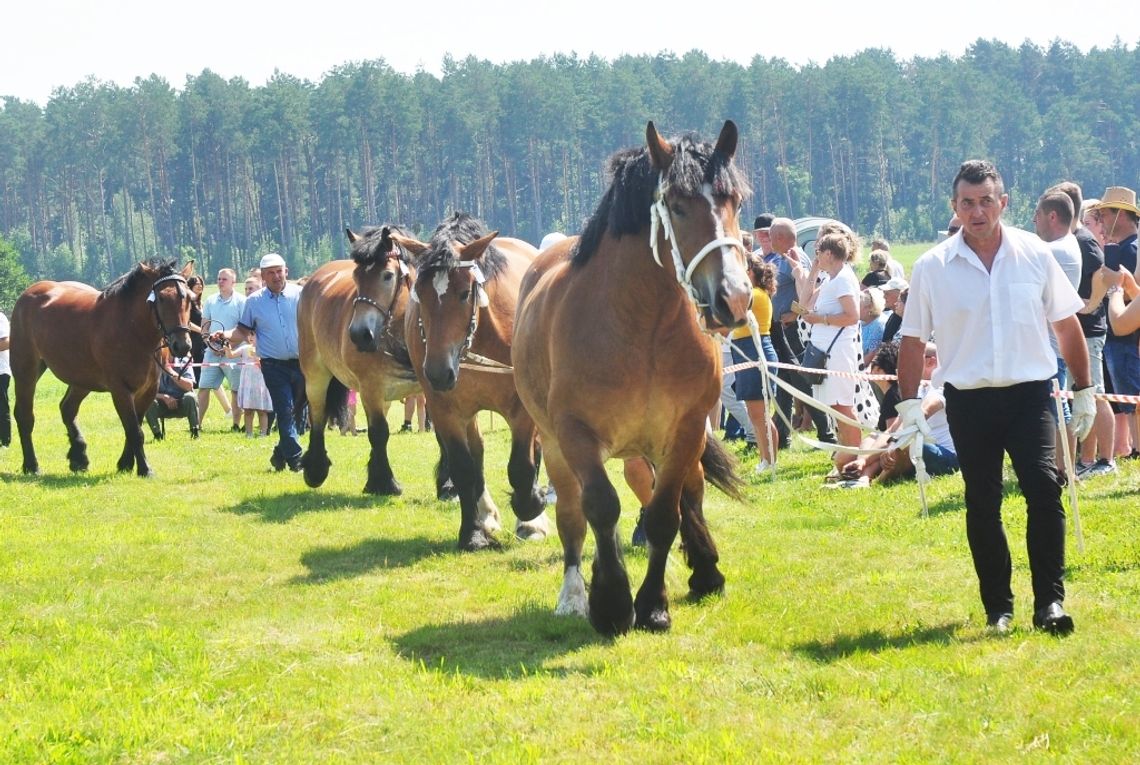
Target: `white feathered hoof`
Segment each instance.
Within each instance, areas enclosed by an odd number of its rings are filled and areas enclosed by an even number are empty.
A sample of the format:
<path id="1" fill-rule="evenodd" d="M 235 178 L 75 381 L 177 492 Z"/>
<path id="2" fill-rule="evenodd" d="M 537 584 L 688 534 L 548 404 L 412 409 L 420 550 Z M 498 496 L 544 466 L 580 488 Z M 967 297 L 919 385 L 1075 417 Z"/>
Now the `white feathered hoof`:
<path id="1" fill-rule="evenodd" d="M 525 541 L 540 541 L 546 539 L 550 533 L 550 527 L 548 518 L 544 513 L 529 521 L 517 521 L 516 526 L 515 533 L 518 538 Z"/>
<path id="2" fill-rule="evenodd" d="M 575 566 L 565 569 L 564 580 L 555 611 L 555 615 L 576 616 L 584 618 L 588 617 L 588 601 L 584 579 L 579 568 Z"/>
<path id="3" fill-rule="evenodd" d="M 501 530 L 500 515 L 499 509 L 492 499 L 486 488 L 477 503 L 476 523 L 488 533 L 493 534 Z"/>

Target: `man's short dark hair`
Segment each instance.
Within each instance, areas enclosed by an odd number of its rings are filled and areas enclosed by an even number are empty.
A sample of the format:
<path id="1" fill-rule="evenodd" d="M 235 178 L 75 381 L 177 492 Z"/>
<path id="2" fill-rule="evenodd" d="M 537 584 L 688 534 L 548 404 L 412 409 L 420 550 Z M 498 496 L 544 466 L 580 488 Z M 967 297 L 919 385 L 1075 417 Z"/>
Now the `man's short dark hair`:
<path id="1" fill-rule="evenodd" d="M 1071 226 L 1074 213 L 1072 198 L 1066 193 L 1059 190 L 1049 190 L 1038 199 L 1038 208 L 1045 213 L 1055 213 L 1060 223 L 1067 228 Z"/>
<path id="2" fill-rule="evenodd" d="M 1047 193 L 1057 191 L 1066 194 L 1072 202 L 1075 216 L 1080 213 L 1083 203 L 1083 196 L 1082 191 L 1079 185 L 1072 181 L 1062 181 L 1047 189 Z"/>
<path id="3" fill-rule="evenodd" d="M 755 217 L 753 229 L 769 229 L 774 219 L 774 215 L 767 213 L 763 213 Z"/>
<path id="4" fill-rule="evenodd" d="M 973 185 L 983 184 L 987 179 L 994 181 L 998 196 L 1004 195 L 1004 184 L 1002 178 L 995 165 L 988 160 L 967 160 L 961 164 L 952 186 L 952 198 L 956 199 L 959 182 L 964 181 Z"/>

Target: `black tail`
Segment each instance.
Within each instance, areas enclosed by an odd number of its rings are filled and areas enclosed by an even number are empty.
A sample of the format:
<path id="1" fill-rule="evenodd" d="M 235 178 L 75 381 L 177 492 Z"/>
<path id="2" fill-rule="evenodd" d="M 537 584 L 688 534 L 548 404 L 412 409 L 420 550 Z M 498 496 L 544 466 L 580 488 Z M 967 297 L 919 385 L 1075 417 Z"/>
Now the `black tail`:
<path id="1" fill-rule="evenodd" d="M 706 440 L 706 446 L 701 457 L 701 464 L 704 469 L 706 480 L 731 498 L 740 501 L 744 501 L 742 490 L 745 484 L 736 471 L 738 464 L 734 456 L 724 448 L 720 441 L 715 436 L 708 436 Z"/>
<path id="2" fill-rule="evenodd" d="M 334 376 L 327 387 L 325 399 L 325 407 L 326 419 L 337 427 L 342 427 L 348 418 L 348 388 Z"/>

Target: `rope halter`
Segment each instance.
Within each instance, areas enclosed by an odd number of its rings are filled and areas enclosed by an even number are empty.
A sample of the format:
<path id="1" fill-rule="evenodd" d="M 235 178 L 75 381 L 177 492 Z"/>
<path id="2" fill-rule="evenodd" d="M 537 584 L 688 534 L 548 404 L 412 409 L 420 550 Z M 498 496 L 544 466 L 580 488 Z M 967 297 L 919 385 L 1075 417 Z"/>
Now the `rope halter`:
<path id="1" fill-rule="evenodd" d="M 686 267 L 682 259 L 672 224 L 667 202 L 668 184 L 661 173 L 651 209 L 650 246 L 655 262 L 664 269 L 658 250 L 657 238 L 659 226 L 664 229 L 665 237 L 669 243 L 677 280 L 693 304 L 698 308 L 708 308 L 707 304 L 699 302 L 696 290 L 692 283 L 692 275 L 707 255 L 717 249 L 725 246 L 738 248 L 744 253 L 744 245 L 739 239 L 725 235 L 712 240 L 699 250 Z"/>

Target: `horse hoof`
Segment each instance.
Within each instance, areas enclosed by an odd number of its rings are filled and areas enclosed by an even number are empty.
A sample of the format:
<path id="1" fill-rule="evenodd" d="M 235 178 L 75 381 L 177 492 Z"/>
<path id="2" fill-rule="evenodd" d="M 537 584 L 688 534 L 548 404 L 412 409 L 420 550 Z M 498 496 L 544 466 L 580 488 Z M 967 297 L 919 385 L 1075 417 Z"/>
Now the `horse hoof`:
<path id="1" fill-rule="evenodd" d="M 635 617 L 632 599 L 628 591 L 615 593 L 615 597 L 607 599 L 598 594 L 597 588 L 591 588 L 589 602 L 589 621 L 596 631 L 605 636 L 612 637 L 627 633 L 633 625 Z"/>
<path id="2" fill-rule="evenodd" d="M 689 583 L 690 590 L 688 598 L 692 601 L 699 601 L 714 595 L 722 595 L 724 591 L 725 577 L 714 567 L 710 571 L 700 574 L 695 572 L 690 576 Z"/>
<path id="3" fill-rule="evenodd" d="M 311 488 L 318 488 L 324 483 L 328 476 L 331 462 L 326 455 L 319 455 L 312 452 L 306 452 L 301 459 L 304 482 Z"/>
<path id="4" fill-rule="evenodd" d="M 398 496 L 402 495 L 402 488 L 398 482 L 393 478 L 387 482 L 374 484 L 371 482 L 366 483 L 363 493 L 379 496 Z"/>
<path id="5" fill-rule="evenodd" d="M 541 515 L 531 520 L 524 522 L 521 521 L 517 523 L 515 533 L 518 538 L 525 541 L 539 541 L 545 539 L 549 534 L 549 524 L 545 515 Z"/>
<path id="6" fill-rule="evenodd" d="M 667 608 L 656 608 L 643 615 L 638 613 L 635 621 L 635 625 L 638 629 L 650 632 L 666 632 L 670 630 L 671 626 L 671 618 Z"/>
<path id="7" fill-rule="evenodd" d="M 521 496 L 517 494 L 512 495 L 512 509 L 519 520 L 525 522 L 531 521 L 539 517 L 545 509 L 544 497 L 535 489 L 526 497 L 525 501 L 516 503 L 516 497 Z"/>
<path id="8" fill-rule="evenodd" d="M 38 463 L 34 463 L 30 464 L 25 463 L 22 467 L 22 472 L 26 475 L 38 475 L 40 471 Z"/>
<path id="9" fill-rule="evenodd" d="M 502 546 L 500 542 L 492 536 L 477 528 L 465 541 L 461 536 L 459 544 L 459 549 L 466 552 L 477 552 L 485 550 L 501 550 Z"/>

